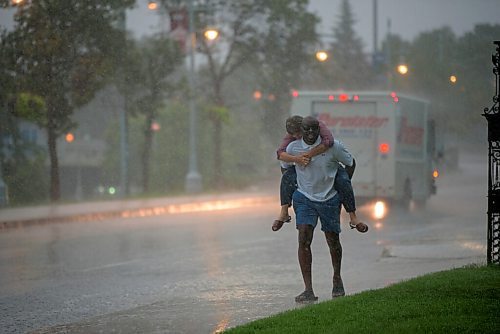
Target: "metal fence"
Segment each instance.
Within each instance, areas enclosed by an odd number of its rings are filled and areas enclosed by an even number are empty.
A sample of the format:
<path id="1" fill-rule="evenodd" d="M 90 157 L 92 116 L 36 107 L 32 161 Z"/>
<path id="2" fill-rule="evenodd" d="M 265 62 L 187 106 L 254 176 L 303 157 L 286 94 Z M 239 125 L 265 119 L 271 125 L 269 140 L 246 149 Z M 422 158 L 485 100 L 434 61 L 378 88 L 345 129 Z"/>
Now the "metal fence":
<path id="1" fill-rule="evenodd" d="M 488 159 L 489 163 L 488 180 L 488 206 L 487 253 L 487 260 L 488 264 L 500 264 L 500 115 L 499 104 L 500 96 L 499 92 L 500 88 L 500 41 L 495 41 L 496 49 L 496 53 L 492 55 L 493 69 L 496 80 L 496 86 L 495 95 L 493 98 L 493 105 L 489 108 L 485 108 L 483 116 L 487 119 L 488 125 L 488 140 L 489 144 Z"/>

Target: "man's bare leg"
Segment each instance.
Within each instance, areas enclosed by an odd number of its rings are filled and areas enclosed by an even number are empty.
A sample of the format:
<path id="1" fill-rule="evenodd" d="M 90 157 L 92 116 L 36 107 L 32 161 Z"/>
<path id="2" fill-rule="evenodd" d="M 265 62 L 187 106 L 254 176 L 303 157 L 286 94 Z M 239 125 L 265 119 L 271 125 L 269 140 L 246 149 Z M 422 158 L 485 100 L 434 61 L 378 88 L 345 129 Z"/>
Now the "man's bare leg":
<path id="1" fill-rule="evenodd" d="M 297 296 L 295 299 L 298 302 L 313 301 L 318 299 L 314 295 L 312 284 L 312 254 L 311 247 L 313 236 L 313 227 L 309 225 L 299 225 L 298 228 L 299 233 L 298 240 L 299 245 L 298 250 L 298 258 L 304 283 L 305 288 L 304 292 Z"/>
<path id="2" fill-rule="evenodd" d="M 341 276 L 342 248 L 339 236 L 337 233 L 331 232 L 325 232 L 325 235 L 330 252 L 331 259 L 333 268 L 333 281 L 332 298 L 346 295 L 345 293 Z"/>

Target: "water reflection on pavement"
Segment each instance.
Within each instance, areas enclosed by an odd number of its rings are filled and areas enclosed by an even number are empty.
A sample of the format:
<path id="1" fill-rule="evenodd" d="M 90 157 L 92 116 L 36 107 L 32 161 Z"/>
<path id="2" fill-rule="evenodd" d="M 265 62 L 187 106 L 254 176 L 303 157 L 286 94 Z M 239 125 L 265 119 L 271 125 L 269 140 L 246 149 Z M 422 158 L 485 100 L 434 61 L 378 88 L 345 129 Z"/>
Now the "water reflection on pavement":
<path id="1" fill-rule="evenodd" d="M 297 307 L 293 299 L 303 288 L 297 257 L 297 237 L 294 224 L 287 224 L 278 232 L 271 232 L 271 225 L 278 208 L 277 201 L 256 206 L 209 213 L 198 212 L 173 215 L 140 217 L 93 222 L 46 225 L 0 233 L 0 327 L 7 333 L 197 333 L 216 333 L 231 327 Z M 370 232 L 363 234 L 347 228 L 347 217 L 343 215 L 343 231 L 341 235 L 343 250 L 343 280 L 348 294 L 379 288 L 406 279 L 427 273 L 484 261 L 485 225 L 478 217 L 485 217 L 485 198 L 477 195 L 486 188 L 481 161 L 472 160 L 471 165 L 465 165 L 459 174 L 451 175 L 442 181 L 440 193 L 428 203 L 428 211 L 407 213 L 393 211 L 390 217 L 376 228 L 365 208 L 359 208 L 359 217 L 371 224 Z M 322 233 L 318 230 L 313 241 L 313 286 L 321 301 L 330 300 L 332 271 L 328 250 Z"/>

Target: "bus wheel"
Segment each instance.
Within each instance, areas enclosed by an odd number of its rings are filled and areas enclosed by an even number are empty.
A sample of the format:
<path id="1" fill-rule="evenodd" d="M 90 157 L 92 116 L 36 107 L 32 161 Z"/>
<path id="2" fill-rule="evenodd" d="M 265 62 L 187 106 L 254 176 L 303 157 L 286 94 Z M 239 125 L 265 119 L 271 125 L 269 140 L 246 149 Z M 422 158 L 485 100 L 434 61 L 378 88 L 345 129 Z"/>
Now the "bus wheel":
<path id="1" fill-rule="evenodd" d="M 411 183 L 409 179 L 406 179 L 405 182 L 403 190 L 403 195 L 400 201 L 400 205 L 404 210 L 408 210 L 410 209 L 410 205 L 412 198 L 412 194 Z"/>

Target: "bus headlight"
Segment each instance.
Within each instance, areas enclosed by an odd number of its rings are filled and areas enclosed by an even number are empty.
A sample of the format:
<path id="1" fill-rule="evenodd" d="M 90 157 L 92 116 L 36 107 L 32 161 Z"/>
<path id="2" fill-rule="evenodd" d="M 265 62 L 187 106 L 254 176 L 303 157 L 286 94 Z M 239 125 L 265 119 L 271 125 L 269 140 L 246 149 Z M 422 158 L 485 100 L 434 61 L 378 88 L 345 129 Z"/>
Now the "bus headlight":
<path id="1" fill-rule="evenodd" d="M 375 219 L 382 219 L 386 217 L 387 211 L 386 203 L 382 201 L 377 201 L 374 206 L 374 208 L 373 215 Z"/>

